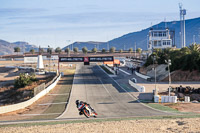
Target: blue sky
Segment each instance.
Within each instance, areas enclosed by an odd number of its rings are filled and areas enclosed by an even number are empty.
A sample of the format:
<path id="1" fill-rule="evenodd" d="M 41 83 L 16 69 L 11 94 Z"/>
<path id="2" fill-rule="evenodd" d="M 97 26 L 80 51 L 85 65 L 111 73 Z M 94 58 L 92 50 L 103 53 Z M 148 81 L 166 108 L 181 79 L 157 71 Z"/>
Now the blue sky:
<path id="1" fill-rule="evenodd" d="M 199 9 L 200 1 L 198 0 L 129 0 L 0 0 L 0 39 L 6 40 L 12 42 L 19 41 L 26 41 L 32 44 L 39 45 L 46 47 L 49 45 L 55 48 L 58 46 L 63 47 L 75 41 L 107 41 L 131 32 L 139 31 L 162 21 L 166 18 L 167 21 L 179 20 L 179 10 L 178 3 L 182 3 L 184 8 L 187 9 L 186 19 L 200 17 L 200 7 Z"/>

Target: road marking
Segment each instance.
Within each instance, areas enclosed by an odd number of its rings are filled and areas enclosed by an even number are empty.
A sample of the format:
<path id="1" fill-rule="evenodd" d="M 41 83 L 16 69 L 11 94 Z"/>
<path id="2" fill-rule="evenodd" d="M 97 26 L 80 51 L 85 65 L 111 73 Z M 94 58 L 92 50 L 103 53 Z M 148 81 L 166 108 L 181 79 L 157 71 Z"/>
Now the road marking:
<path id="1" fill-rule="evenodd" d="M 47 114 L 24 114 L 19 116 L 40 116 L 45 115 L 43 116 L 48 115 L 57 115 L 61 113 L 49 113 Z"/>
<path id="2" fill-rule="evenodd" d="M 130 92 L 134 92 L 133 89 L 132 89 L 127 86 L 125 85 L 127 84 L 121 84 L 122 87 L 127 89 L 129 93 Z"/>
<path id="3" fill-rule="evenodd" d="M 122 87 L 120 86 L 122 85 L 118 85 L 120 84 L 116 81 L 111 77 L 110 77 L 120 88 L 127 92 L 127 94 L 135 100 L 135 98 L 138 102 L 139 103 L 146 107 L 150 108 L 151 109 L 159 112 L 172 114 L 176 114 L 178 113 L 167 112 L 169 111 L 164 111 L 156 109 L 144 104 L 145 103 L 140 102 L 140 100 L 139 100 L 133 95 L 127 91 Z M 97 65 L 104 73 L 108 75 L 99 65 Z"/>
<path id="4" fill-rule="evenodd" d="M 131 74 L 121 69 L 118 69 L 128 75 L 132 75 Z"/>
<path id="5" fill-rule="evenodd" d="M 64 104 L 69 102 L 60 102 L 58 103 L 50 103 L 38 104 L 39 105 L 45 105 L 58 104 Z"/>
<path id="6" fill-rule="evenodd" d="M 114 102 L 114 99 L 108 90 L 103 83 L 101 79 L 98 78 L 104 88 L 113 100 Z"/>
<path id="7" fill-rule="evenodd" d="M 47 94 L 50 95 L 69 95 L 69 93 L 65 93 L 63 94 Z"/>

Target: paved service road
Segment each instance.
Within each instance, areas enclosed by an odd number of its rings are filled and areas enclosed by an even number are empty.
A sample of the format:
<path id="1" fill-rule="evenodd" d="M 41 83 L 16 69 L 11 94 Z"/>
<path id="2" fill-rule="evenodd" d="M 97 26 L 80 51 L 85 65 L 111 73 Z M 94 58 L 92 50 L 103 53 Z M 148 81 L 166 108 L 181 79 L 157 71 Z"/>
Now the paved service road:
<path id="1" fill-rule="evenodd" d="M 95 109 L 98 114 L 99 119 L 100 118 L 122 117 L 139 116 L 144 116 L 165 115 L 169 115 L 169 114 L 155 110 L 143 105 L 143 104 L 137 102 L 137 100 L 129 93 L 122 88 L 111 78 L 101 70 L 99 66 L 93 64 L 86 66 L 79 64 L 76 69 L 75 77 L 74 78 L 74 82 L 69 102 L 65 111 L 58 119 L 68 118 L 70 119 L 85 118 L 84 114 L 80 116 L 77 107 L 76 109 L 75 101 L 78 100 L 86 101 L 88 103 Z"/>

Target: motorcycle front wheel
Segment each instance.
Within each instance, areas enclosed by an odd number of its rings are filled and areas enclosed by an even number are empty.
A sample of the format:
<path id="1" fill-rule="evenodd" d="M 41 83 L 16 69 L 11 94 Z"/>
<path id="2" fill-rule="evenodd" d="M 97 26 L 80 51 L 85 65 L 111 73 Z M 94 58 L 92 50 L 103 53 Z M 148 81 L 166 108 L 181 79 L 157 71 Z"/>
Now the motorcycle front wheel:
<path id="1" fill-rule="evenodd" d="M 90 117 L 90 114 L 88 110 L 86 109 L 83 110 L 84 115 L 88 118 Z"/>

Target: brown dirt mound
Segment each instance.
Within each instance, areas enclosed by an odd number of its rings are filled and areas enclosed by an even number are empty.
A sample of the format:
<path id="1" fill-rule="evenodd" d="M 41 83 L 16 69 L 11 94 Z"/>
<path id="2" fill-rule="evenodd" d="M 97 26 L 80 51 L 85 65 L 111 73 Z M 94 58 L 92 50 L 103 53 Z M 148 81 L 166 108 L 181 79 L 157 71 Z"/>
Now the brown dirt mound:
<path id="1" fill-rule="evenodd" d="M 171 75 L 172 82 L 173 81 L 200 81 L 200 72 L 199 71 L 195 71 L 189 72 L 191 71 L 185 71 L 178 70 L 174 71 Z M 161 81 L 168 81 L 169 79 L 169 77 L 166 77 L 166 78 Z"/>

